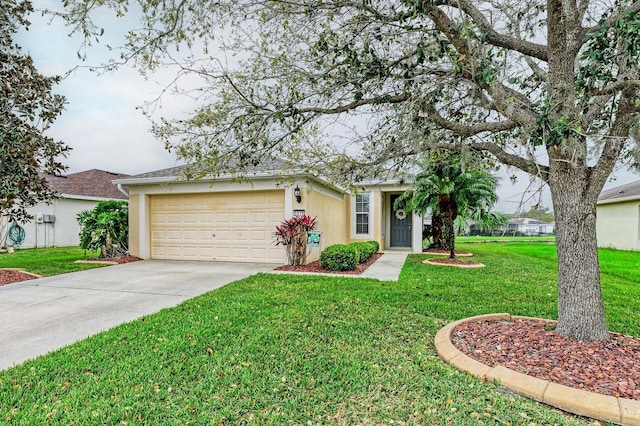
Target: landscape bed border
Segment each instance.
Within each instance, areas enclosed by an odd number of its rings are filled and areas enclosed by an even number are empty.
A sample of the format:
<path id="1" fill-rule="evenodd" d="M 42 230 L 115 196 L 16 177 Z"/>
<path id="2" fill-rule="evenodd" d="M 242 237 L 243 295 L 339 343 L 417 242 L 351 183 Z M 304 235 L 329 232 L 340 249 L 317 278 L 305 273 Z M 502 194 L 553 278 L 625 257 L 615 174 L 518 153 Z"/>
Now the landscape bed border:
<path id="1" fill-rule="evenodd" d="M 456 348 L 451 341 L 451 332 L 459 325 L 466 322 L 489 321 L 509 321 L 517 319 L 524 319 L 543 320 L 524 316 L 513 316 L 507 313 L 498 313 L 474 316 L 449 323 L 438 331 L 435 337 L 435 344 L 437 353 L 445 362 L 458 369 L 489 382 L 497 382 L 502 386 L 518 394 L 574 414 L 624 425 L 640 425 L 640 401 L 636 400 L 605 395 L 574 388 L 523 374 L 499 365 L 491 366 L 486 365 L 468 356 Z"/>

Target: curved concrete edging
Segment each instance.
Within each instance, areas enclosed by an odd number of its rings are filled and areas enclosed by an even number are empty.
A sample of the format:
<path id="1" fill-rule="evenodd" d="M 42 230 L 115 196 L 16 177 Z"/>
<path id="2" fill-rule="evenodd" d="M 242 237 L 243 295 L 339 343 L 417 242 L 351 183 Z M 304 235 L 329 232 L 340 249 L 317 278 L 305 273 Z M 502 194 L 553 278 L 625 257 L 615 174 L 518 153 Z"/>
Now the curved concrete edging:
<path id="1" fill-rule="evenodd" d="M 483 264 L 478 262 L 474 263 L 459 263 L 455 264 L 449 263 L 440 263 L 436 261 L 433 261 L 433 259 L 426 259 L 422 261 L 423 264 L 427 264 L 437 266 L 443 266 L 463 268 L 483 268 L 486 266 Z"/>
<path id="2" fill-rule="evenodd" d="M 422 253 L 423 255 L 440 256 L 449 256 L 449 252 L 437 252 L 423 251 Z M 456 252 L 455 255 L 457 257 L 473 257 L 473 253 L 467 252 Z"/>
<path id="3" fill-rule="evenodd" d="M 96 264 L 113 265 L 117 265 L 118 263 L 119 262 L 111 261 L 91 260 L 77 260 L 73 263 L 86 264 Z"/>
<path id="4" fill-rule="evenodd" d="M 522 395 L 574 414 L 585 416 L 600 420 L 626 425 L 640 426 L 640 401 L 594 393 L 562 385 L 520 373 L 499 365 L 491 367 L 481 363 L 469 357 L 455 347 L 451 341 L 451 332 L 458 325 L 465 322 L 486 321 L 509 321 L 513 319 L 525 319 L 529 317 L 513 316 L 507 313 L 499 313 L 472 317 L 453 322 L 440 329 L 435 336 L 435 344 L 438 355 L 447 363 L 457 368 L 468 372 L 487 381 L 498 382 L 504 387 Z"/>

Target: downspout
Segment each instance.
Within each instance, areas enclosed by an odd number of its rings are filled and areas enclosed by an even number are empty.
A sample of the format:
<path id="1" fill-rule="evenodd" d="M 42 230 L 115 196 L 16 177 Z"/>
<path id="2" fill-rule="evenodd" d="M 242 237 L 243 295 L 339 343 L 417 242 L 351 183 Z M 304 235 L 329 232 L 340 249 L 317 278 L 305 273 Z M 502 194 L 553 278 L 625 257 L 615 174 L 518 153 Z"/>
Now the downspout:
<path id="1" fill-rule="evenodd" d="M 123 194 L 127 197 L 127 200 L 129 197 L 129 193 L 123 188 L 122 184 L 117 184 L 117 189 Z"/>

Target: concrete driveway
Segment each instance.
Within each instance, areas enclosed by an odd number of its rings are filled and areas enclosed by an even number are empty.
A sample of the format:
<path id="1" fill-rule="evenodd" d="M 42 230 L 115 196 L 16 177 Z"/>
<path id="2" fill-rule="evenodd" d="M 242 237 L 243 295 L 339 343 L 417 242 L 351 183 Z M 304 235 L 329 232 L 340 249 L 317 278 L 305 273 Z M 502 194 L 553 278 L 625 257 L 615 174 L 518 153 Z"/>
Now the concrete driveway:
<path id="1" fill-rule="evenodd" d="M 185 300 L 254 274 L 271 270 L 276 265 L 254 263 L 194 262 L 146 260 L 131 263 L 37 279 L 0 287 L 0 369 L 7 368 L 112 327 L 158 311 L 163 308 L 174 306 Z"/>

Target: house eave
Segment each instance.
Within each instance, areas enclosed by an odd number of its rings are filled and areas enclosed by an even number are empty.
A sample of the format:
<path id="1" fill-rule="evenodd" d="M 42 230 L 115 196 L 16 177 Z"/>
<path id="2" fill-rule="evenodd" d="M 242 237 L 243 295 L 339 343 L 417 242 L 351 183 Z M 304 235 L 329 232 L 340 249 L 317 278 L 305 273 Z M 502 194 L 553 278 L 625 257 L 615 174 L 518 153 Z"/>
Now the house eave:
<path id="1" fill-rule="evenodd" d="M 623 197 L 619 197 L 610 199 L 602 200 L 597 201 L 597 205 L 603 205 L 628 202 L 636 201 L 640 200 L 640 196 L 638 195 L 632 195 L 634 196 Z"/>
<path id="2" fill-rule="evenodd" d="M 268 173 L 260 172 L 245 176 L 228 174 L 217 176 L 218 177 L 208 176 L 194 180 L 185 179 L 179 176 L 166 176 L 142 178 L 129 178 L 113 180 L 112 183 L 128 186 L 139 185 L 174 183 L 178 184 L 183 183 L 197 183 L 201 182 L 208 183 L 219 181 L 229 181 L 236 180 L 240 181 L 244 180 L 261 179 L 272 179 L 280 177 L 292 177 L 296 176 L 289 173 L 286 174 L 280 171 L 276 171 Z"/>
<path id="3" fill-rule="evenodd" d="M 331 183 L 324 179 L 298 172 L 287 171 L 277 170 L 279 171 L 261 172 L 253 173 L 249 175 L 237 175 L 227 174 L 214 177 L 209 176 L 204 178 L 191 180 L 183 179 L 178 176 L 152 177 L 146 178 L 131 178 L 119 179 L 112 181 L 115 185 L 132 186 L 138 186 L 162 184 L 212 183 L 216 182 L 243 181 L 276 179 L 290 180 L 301 179 L 309 179 L 342 193 L 347 193 L 345 189 Z"/>
<path id="4" fill-rule="evenodd" d="M 126 201 L 125 199 L 119 198 L 100 197 L 70 194 L 61 193 L 57 198 L 60 199 L 71 199 L 89 201 L 102 201 L 119 200 Z"/>

